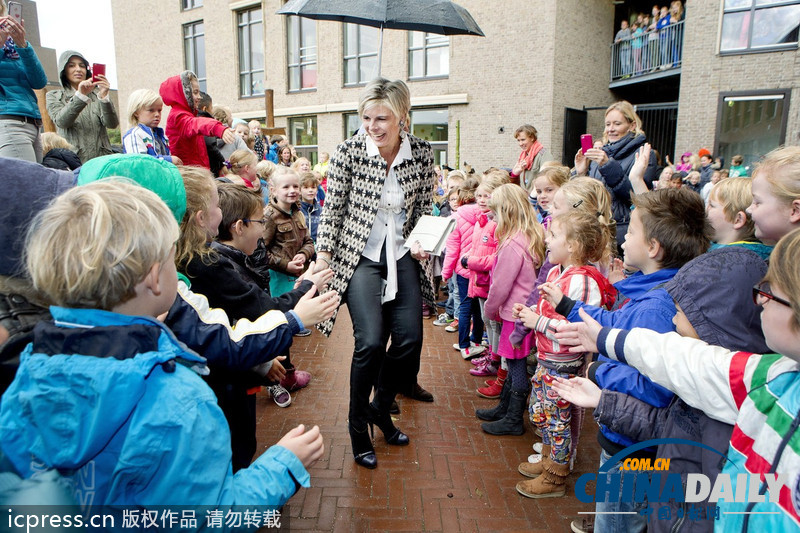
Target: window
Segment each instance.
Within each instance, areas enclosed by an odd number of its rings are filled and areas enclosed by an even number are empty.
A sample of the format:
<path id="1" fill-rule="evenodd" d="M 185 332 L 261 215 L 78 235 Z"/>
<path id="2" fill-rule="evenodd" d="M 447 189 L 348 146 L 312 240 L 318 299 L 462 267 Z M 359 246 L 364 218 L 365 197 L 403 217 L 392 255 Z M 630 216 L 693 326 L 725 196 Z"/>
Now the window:
<path id="1" fill-rule="evenodd" d="M 800 0 L 725 0 L 721 36 L 720 49 L 721 53 L 796 48 L 800 26 Z"/>
<path id="2" fill-rule="evenodd" d="M 436 77 L 449 75 L 449 37 L 436 34 L 417 32 L 409 32 L 409 78 L 417 78 Z"/>
<path id="3" fill-rule="evenodd" d="M 317 50 L 316 25 L 315 20 L 292 16 L 287 19 L 288 29 L 288 74 L 290 91 L 297 91 L 316 88 L 317 79 Z"/>
<path id="4" fill-rule="evenodd" d="M 289 135 L 290 143 L 295 146 L 298 157 L 306 157 L 311 161 L 312 165 L 316 164 L 318 160 L 318 151 L 317 118 L 314 116 L 305 116 L 303 117 L 293 117 L 289 119 Z"/>
<path id="5" fill-rule="evenodd" d="M 411 116 L 411 133 L 415 136 L 425 140 L 430 143 L 434 153 L 434 163 L 441 166 L 447 164 L 448 132 L 448 111 L 445 107 L 440 109 L 432 109 L 412 110 L 410 114 Z"/>
<path id="6" fill-rule="evenodd" d="M 362 122 L 360 116 L 356 113 L 346 113 L 343 115 L 344 121 L 344 138 L 348 139 L 354 135 L 361 128 Z"/>
<path id="7" fill-rule="evenodd" d="M 200 90 L 204 92 L 207 90 L 206 85 L 206 71 L 205 54 L 204 31 L 204 25 L 202 21 L 190 23 L 183 26 L 184 49 L 185 68 L 195 73 L 198 79 Z"/>
<path id="8" fill-rule="evenodd" d="M 730 93 L 721 95 L 718 119 L 718 153 L 724 160 L 726 165 L 730 165 L 731 158 L 739 153 L 744 156 L 744 166 L 751 168 L 762 156 L 785 143 L 786 127 L 789 104 L 789 90 L 777 90 L 753 94 Z"/>
<path id="9" fill-rule="evenodd" d="M 379 39 L 379 28 L 347 23 L 344 26 L 344 82 L 345 86 L 363 84 L 376 76 Z"/>
<path id="10" fill-rule="evenodd" d="M 198 8 L 203 6 L 203 0 L 182 0 L 182 10 L 184 11 L 193 9 Z"/>
<path id="11" fill-rule="evenodd" d="M 239 57 L 239 74 L 240 96 L 244 97 L 264 95 L 264 51 L 262 9 L 259 7 L 254 9 L 237 12 Z"/>

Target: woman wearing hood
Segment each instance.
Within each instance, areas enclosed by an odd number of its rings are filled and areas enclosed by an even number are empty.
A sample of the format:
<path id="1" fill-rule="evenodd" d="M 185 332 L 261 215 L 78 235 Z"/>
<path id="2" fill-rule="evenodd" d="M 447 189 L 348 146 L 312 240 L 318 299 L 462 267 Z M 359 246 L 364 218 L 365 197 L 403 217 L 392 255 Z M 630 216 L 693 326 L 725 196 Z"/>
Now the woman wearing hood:
<path id="1" fill-rule="evenodd" d="M 34 89 L 42 89 L 47 83 L 47 77 L 32 46 L 27 42 L 25 29 L 23 24 L 7 14 L 5 2 L 0 0 L 0 44 L 3 48 L 0 52 L 0 156 L 27 160 L 33 162 L 42 162 L 42 149 L 39 128 L 42 123 Z"/>
<path id="2" fill-rule="evenodd" d="M 76 148 L 78 155 L 83 163 L 93 158 L 114 153 L 107 132 L 107 128 L 116 128 L 119 124 L 117 112 L 109 97 L 110 84 L 104 75 L 97 75 L 94 82 L 88 62 L 82 54 L 69 49 L 60 55 L 58 64 L 62 89 L 48 92 L 46 97 L 47 111 L 57 128 L 57 132 Z"/>
<path id="3" fill-rule="evenodd" d="M 198 117 L 198 107 L 201 100 L 201 93 L 196 75 L 192 72 L 187 70 L 178 75 L 170 77 L 161 84 L 159 93 L 164 103 L 171 108 L 167 120 L 165 131 L 170 143 L 171 153 L 180 158 L 184 165 L 200 166 L 210 170 L 210 165 L 205 137 L 210 136 L 222 138 L 225 143 L 233 143 L 237 139 L 234 131 L 226 125 L 213 118 Z"/>
<path id="4" fill-rule="evenodd" d="M 629 179 L 630 171 L 634 164 L 637 152 L 647 141 L 641 126 L 641 120 L 630 103 L 626 101 L 619 101 L 608 107 L 605 114 L 605 126 L 602 147 L 588 149 L 585 154 L 580 150 L 576 153 L 574 173 L 579 176 L 588 175 L 603 182 L 612 197 L 612 212 L 616 222 L 618 247 L 624 242 L 630 218 L 632 185 Z M 651 152 L 644 174 L 644 180 L 649 190 L 657 176 L 657 166 L 655 154 Z"/>

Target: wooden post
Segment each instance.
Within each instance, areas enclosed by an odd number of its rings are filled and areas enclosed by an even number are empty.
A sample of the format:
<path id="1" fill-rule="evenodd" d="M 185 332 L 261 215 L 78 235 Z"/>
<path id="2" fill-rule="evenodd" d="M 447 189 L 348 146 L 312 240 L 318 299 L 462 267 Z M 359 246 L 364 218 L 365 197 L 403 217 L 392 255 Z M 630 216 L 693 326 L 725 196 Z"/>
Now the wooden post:
<path id="1" fill-rule="evenodd" d="M 267 128 L 274 128 L 274 94 L 273 89 L 266 89 L 264 94 L 266 115 L 265 119 Z"/>

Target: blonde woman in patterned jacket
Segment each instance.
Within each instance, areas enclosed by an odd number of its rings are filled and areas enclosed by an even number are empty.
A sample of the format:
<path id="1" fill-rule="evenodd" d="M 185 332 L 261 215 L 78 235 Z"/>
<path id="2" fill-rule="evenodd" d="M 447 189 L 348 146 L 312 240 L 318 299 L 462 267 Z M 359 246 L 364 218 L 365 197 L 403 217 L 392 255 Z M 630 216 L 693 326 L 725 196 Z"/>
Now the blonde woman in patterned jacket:
<path id="1" fill-rule="evenodd" d="M 427 142 L 414 137 L 404 131 L 410 107 L 410 95 L 406 83 L 379 78 L 368 84 L 360 98 L 358 111 L 363 123 L 363 131 L 339 145 L 329 164 L 327 197 L 320 220 L 317 245 L 317 264 L 319 268 L 331 267 L 336 273 L 330 287 L 343 295 L 352 319 L 355 345 L 351 368 L 349 428 L 355 462 L 367 468 L 376 468 L 377 461 L 367 426 L 378 425 L 389 445 L 407 445 L 410 439 L 393 425 L 389 411 L 397 391 L 405 392 L 408 383 L 415 383 L 411 397 L 433 398 L 416 384 L 422 344 L 422 302 L 433 305 L 434 295 L 429 257 L 417 244 L 408 250 L 403 244 L 420 217 L 430 212 L 435 178 L 432 150 Z M 335 317 L 317 327 L 329 336 Z M 368 400 L 374 384 L 377 392 L 372 403 Z"/>

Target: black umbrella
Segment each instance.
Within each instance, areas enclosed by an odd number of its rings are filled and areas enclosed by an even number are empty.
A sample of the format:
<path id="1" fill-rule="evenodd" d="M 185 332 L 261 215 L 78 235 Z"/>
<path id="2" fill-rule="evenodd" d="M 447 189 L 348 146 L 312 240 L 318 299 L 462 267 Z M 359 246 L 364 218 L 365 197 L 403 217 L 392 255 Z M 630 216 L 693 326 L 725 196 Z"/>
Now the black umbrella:
<path id="1" fill-rule="evenodd" d="M 320 20 L 330 20 L 377 27 L 381 29 L 381 35 L 378 56 L 378 72 L 380 72 L 384 28 L 416 31 L 446 35 L 466 34 L 484 36 L 483 32 L 466 9 L 448 0 L 290 0 L 276 14 L 293 15 Z"/>

